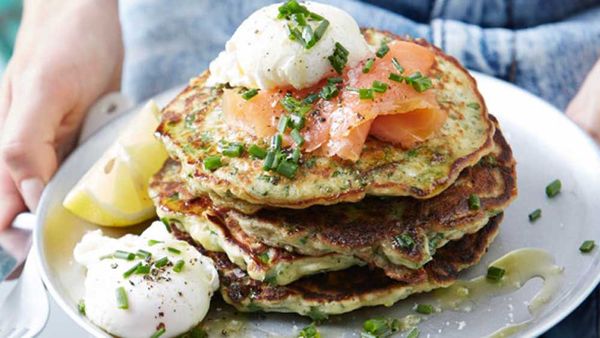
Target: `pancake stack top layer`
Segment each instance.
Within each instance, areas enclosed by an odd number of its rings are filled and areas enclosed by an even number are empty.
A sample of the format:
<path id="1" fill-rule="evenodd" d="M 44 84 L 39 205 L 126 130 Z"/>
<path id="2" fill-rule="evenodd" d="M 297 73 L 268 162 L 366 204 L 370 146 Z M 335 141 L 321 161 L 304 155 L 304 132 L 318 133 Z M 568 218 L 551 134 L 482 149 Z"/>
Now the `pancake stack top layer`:
<path id="1" fill-rule="evenodd" d="M 367 195 L 392 196 L 411 196 L 422 199 L 437 195 L 453 183 L 464 168 L 474 165 L 481 157 L 490 152 L 493 145 L 494 125 L 489 118 L 485 105 L 476 87 L 475 80 L 454 60 L 432 46 L 419 41 L 434 52 L 436 62 L 430 76 L 439 105 L 448 115 L 447 121 L 437 135 L 426 140 L 413 149 L 405 149 L 372 138 L 368 139 L 358 162 L 343 161 L 337 158 L 306 154 L 295 178 L 287 179 L 279 175 L 264 172 L 262 160 L 253 159 L 248 152 L 239 157 L 227 158 L 224 166 L 212 171 L 204 169 L 202 161 L 209 156 L 219 155 L 220 143 L 239 143 L 247 146 L 263 142 L 249 133 L 227 123 L 221 108 L 222 89 L 203 87 L 208 74 L 202 75 L 192 81 L 189 87 L 164 109 L 161 123 L 158 131 L 170 154 L 181 162 L 186 173 L 191 190 L 197 194 L 208 192 L 241 211 L 254 210 L 266 206 L 302 209 L 313 205 L 329 205 L 344 202 L 357 202 Z M 383 40 L 393 37 L 367 29 L 364 34 L 372 46 L 378 46 Z"/>
<path id="2" fill-rule="evenodd" d="M 222 91 L 202 86 L 207 74 L 192 81 L 191 85 L 163 110 L 159 132 L 172 158 L 151 181 L 150 193 L 163 220 L 172 226 L 177 236 L 191 241 L 215 260 L 221 275 L 221 293 L 224 299 L 242 311 L 265 311 L 292 312 L 313 316 L 343 313 L 364 306 L 389 305 L 411 294 L 449 285 L 455 280 L 459 271 L 476 263 L 496 235 L 503 211 L 516 195 L 515 164 L 510 147 L 502 135 L 494 118 L 489 116 L 474 81 L 456 61 L 423 42 L 417 42 L 436 52 L 436 65 L 432 77 L 439 105 L 448 112 L 447 124 L 435 135 L 409 151 L 369 138 L 359 161 L 352 163 L 334 158 L 310 155 L 304 158 L 296 178 L 290 179 L 262 171 L 262 163 L 246 154 L 228 159 L 224 166 L 213 171 L 205 170 L 201 160 L 219 151 L 219 141 L 253 144 L 258 141 L 254 137 L 225 123 L 220 108 Z M 365 38 L 376 47 L 385 39 L 399 39 L 388 34 L 366 29 Z"/>

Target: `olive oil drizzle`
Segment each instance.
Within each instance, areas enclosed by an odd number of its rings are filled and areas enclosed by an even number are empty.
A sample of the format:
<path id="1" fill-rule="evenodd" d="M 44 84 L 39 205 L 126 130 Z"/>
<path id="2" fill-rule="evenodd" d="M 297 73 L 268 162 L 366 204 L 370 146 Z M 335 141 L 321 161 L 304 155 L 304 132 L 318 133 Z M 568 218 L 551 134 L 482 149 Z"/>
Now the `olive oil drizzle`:
<path id="1" fill-rule="evenodd" d="M 506 273 L 502 279 L 498 281 L 487 280 L 485 275 L 466 281 L 459 281 L 447 288 L 433 291 L 434 296 L 437 300 L 437 307 L 441 310 L 449 310 L 470 312 L 477 299 L 507 294 L 517 291 L 530 280 L 538 277 L 543 279 L 543 286 L 531 300 L 528 304 L 528 309 L 533 318 L 520 323 L 508 325 L 491 334 L 489 337 L 498 338 L 512 335 L 528 326 L 543 305 L 549 302 L 557 291 L 561 283 L 563 268 L 555 264 L 553 256 L 544 250 L 533 248 L 524 248 L 509 252 L 504 256 L 489 265 L 504 269 Z"/>

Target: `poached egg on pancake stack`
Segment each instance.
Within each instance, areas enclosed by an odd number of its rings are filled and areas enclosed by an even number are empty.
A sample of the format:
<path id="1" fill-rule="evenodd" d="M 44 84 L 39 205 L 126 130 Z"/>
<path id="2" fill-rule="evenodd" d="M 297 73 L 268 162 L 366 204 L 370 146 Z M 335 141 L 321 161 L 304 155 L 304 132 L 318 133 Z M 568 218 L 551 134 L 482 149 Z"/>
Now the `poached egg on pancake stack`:
<path id="1" fill-rule="evenodd" d="M 370 29 L 361 30 L 349 14 L 337 8 L 313 2 L 299 3 L 292 0 L 260 9 L 243 22 L 208 71 L 191 80 L 189 86 L 162 111 L 158 133 L 171 158 L 150 182 L 150 193 L 158 213 L 180 239 L 188 240 L 216 262 L 220 277 L 223 299 L 242 311 L 293 312 L 315 318 L 347 312 L 365 306 L 390 305 L 414 293 L 451 285 L 460 271 L 478 262 L 497 233 L 503 211 L 517 195 L 515 161 L 495 119 L 489 115 L 473 78 L 455 60 L 424 41 L 407 39 Z"/>

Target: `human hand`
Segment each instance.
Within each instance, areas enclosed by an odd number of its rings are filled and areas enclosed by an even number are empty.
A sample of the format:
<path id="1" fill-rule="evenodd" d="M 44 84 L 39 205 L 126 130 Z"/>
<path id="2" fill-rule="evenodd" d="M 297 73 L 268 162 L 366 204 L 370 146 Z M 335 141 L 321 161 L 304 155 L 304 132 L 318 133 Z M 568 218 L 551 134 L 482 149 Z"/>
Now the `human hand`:
<path id="1" fill-rule="evenodd" d="M 598 60 L 590 72 L 576 95 L 569 104 L 566 110 L 566 114 L 577 124 L 587 132 L 600 144 L 600 60 Z"/>
<path id="2" fill-rule="evenodd" d="M 24 13 L 13 56 L 8 65 L 0 86 L 0 123 L 1 139 L 0 186 L 0 230 L 8 226 L 16 215 L 27 207 L 34 212 L 44 186 L 53 175 L 62 159 L 69 152 L 76 141 L 80 125 L 88 108 L 103 94 L 118 89 L 120 85 L 123 52 L 117 0 L 79 0 L 75 1 L 53 0 L 32 0 L 24 2 Z"/>

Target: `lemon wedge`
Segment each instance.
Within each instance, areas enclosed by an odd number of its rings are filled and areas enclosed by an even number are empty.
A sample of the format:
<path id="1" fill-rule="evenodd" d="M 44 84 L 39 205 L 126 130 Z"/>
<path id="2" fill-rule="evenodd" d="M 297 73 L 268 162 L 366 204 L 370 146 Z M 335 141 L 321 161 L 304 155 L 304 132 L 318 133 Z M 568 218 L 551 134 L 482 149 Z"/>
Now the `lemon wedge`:
<path id="1" fill-rule="evenodd" d="M 167 158 L 167 154 L 161 142 L 153 135 L 158 123 L 158 117 L 159 109 L 154 102 L 149 102 L 132 120 L 116 141 L 81 179 L 68 194 L 63 202 L 63 206 L 77 216 L 85 220 L 99 225 L 110 226 L 126 226 L 136 224 L 155 216 L 155 210 L 152 202 L 148 194 L 148 182 L 151 176 L 159 170 Z"/>

